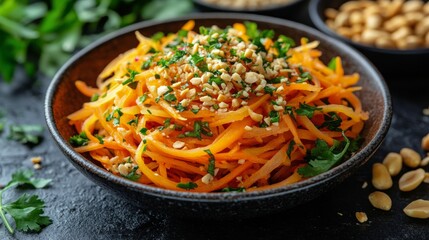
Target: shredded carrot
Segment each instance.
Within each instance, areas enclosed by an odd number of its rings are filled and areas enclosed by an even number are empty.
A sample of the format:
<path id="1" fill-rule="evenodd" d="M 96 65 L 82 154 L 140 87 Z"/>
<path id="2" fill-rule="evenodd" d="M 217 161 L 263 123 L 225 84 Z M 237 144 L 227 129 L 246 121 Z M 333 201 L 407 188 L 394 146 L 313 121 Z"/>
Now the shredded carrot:
<path id="1" fill-rule="evenodd" d="M 259 45 L 253 38 L 262 31 L 248 28 L 251 24 L 235 23 L 224 31 L 216 27 L 199 29 L 200 34 L 193 30 L 196 24 L 192 19 L 184 25 L 178 33 L 154 38 L 145 37 L 137 31 L 138 46 L 120 55 L 106 66 L 96 80 L 96 86 L 90 86 L 80 79 L 75 82 L 76 88 L 84 95 L 93 99 L 83 104 L 82 108 L 68 116 L 70 124 L 74 126 L 79 134 L 70 139 L 77 152 L 86 153 L 112 173 L 140 183 L 177 191 L 212 192 L 237 190 L 256 191 L 285 186 L 305 179 L 297 169 L 307 165 L 304 160 L 308 151 L 314 148 L 317 139 L 321 139 L 331 146 L 346 137 L 357 138 L 364 127 L 364 122 L 369 116 L 362 108 L 361 102 L 354 92 L 362 89 L 357 85 L 359 74 L 349 73 L 342 64 L 340 56 L 334 59 L 336 68 L 329 67 L 318 58 L 323 54 L 317 47 L 321 43 L 302 38 L 299 46 L 293 47 L 286 52 L 281 48 L 286 47 L 284 40 L 261 37 Z M 302 106 L 310 107 L 312 114 L 306 113 Z M 336 126 L 326 126 L 330 119 Z M 277 56 L 281 53 L 288 56 Z"/>

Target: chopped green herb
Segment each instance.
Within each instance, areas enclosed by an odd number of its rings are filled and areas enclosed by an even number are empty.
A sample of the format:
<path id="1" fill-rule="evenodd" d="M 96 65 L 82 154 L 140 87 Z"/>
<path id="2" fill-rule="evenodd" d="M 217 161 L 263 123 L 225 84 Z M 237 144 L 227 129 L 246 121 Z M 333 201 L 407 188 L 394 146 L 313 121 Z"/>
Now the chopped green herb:
<path id="1" fill-rule="evenodd" d="M 345 140 L 344 146 L 342 150 L 338 149 L 339 143 L 340 142 L 336 141 L 333 146 L 329 148 L 328 144 L 324 141 L 319 139 L 316 140 L 316 146 L 311 150 L 309 158 L 310 160 L 307 165 L 298 169 L 298 173 L 304 177 L 312 177 L 327 171 L 339 162 L 347 152 L 350 145 L 350 141 L 345 135 L 343 131 L 343 136 Z"/>
<path id="2" fill-rule="evenodd" d="M 155 41 L 159 41 L 164 37 L 164 33 L 162 32 L 158 32 L 154 34 L 153 34 L 151 38 L 151 39 Z"/>
<path id="3" fill-rule="evenodd" d="M 208 35 L 210 32 L 210 30 L 202 26 L 199 28 L 199 31 L 202 36 L 203 35 Z"/>
<path id="4" fill-rule="evenodd" d="M 94 94 L 93 94 L 90 100 L 92 102 L 94 102 L 98 100 L 99 99 L 99 95 L 100 94 L 96 93 Z"/>
<path id="5" fill-rule="evenodd" d="M 237 56 L 237 50 L 233 48 L 230 49 L 230 54 L 233 56 Z"/>
<path id="6" fill-rule="evenodd" d="M 324 116 L 324 120 L 325 120 L 320 127 L 321 128 L 325 127 L 332 131 L 342 131 L 340 127 L 342 122 L 342 120 L 340 116 L 334 112 L 331 112 Z"/>
<path id="7" fill-rule="evenodd" d="M 141 70 L 145 70 L 149 69 L 152 63 L 153 59 L 153 57 L 150 57 L 147 61 L 143 62 L 142 67 L 141 65 Z"/>
<path id="8" fill-rule="evenodd" d="M 230 187 L 225 187 L 227 188 L 224 188 L 220 191 L 225 192 L 244 192 L 247 190 L 243 187 L 234 188 Z"/>
<path id="9" fill-rule="evenodd" d="M 291 140 L 288 146 L 287 152 L 286 152 L 289 159 L 291 158 L 291 154 L 294 148 L 295 144 L 296 144 L 294 140 Z"/>
<path id="10" fill-rule="evenodd" d="M 38 125 L 26 125 L 22 124 L 24 125 L 10 125 L 10 130 L 9 134 L 8 139 L 12 140 L 17 141 L 23 144 L 38 144 L 42 138 L 43 128 L 42 126 Z"/>
<path id="11" fill-rule="evenodd" d="M 142 97 L 141 95 L 139 98 L 139 101 L 140 103 L 144 103 L 147 99 L 148 96 L 147 93 L 144 93 Z"/>
<path id="12" fill-rule="evenodd" d="M 142 128 L 140 131 L 140 133 L 144 134 L 142 135 L 147 135 L 147 133 L 148 129 L 146 128 Z"/>
<path id="13" fill-rule="evenodd" d="M 271 123 L 274 123 L 279 122 L 280 118 L 280 116 L 279 112 L 273 110 L 269 112 L 269 115 Z"/>
<path id="14" fill-rule="evenodd" d="M 190 190 L 198 187 L 199 186 L 195 183 L 193 182 L 190 182 L 186 183 L 179 183 L 178 182 L 177 187 L 187 190 Z"/>
<path id="15" fill-rule="evenodd" d="M 208 149 L 203 151 L 206 152 L 209 156 L 209 162 L 207 170 L 208 173 L 213 176 L 215 175 L 215 158 L 213 154 L 210 150 L 211 149 Z"/>
<path id="16" fill-rule="evenodd" d="M 180 112 L 182 112 L 188 109 L 185 107 L 180 103 L 177 105 L 173 107 Z"/>
<path id="17" fill-rule="evenodd" d="M 175 63 L 179 60 L 184 56 L 186 55 L 186 51 L 180 50 L 176 52 L 175 53 L 172 58 L 168 61 L 168 65 L 174 64 Z"/>
<path id="18" fill-rule="evenodd" d="M 168 118 L 164 120 L 163 125 L 163 126 L 158 129 L 162 130 L 165 129 L 169 127 L 171 123 L 171 119 L 169 118 Z"/>
<path id="19" fill-rule="evenodd" d="M 219 109 L 219 105 L 218 104 L 214 104 L 212 105 L 213 109 L 218 110 Z"/>
<path id="20" fill-rule="evenodd" d="M 123 85 L 128 85 L 134 82 L 134 79 L 137 74 L 139 74 L 139 72 L 129 69 L 128 70 L 128 74 L 127 72 L 126 76 L 130 77 L 121 84 Z"/>
<path id="21" fill-rule="evenodd" d="M 278 57 L 287 57 L 287 54 L 290 48 L 294 46 L 295 46 L 295 42 L 290 38 L 283 35 L 280 35 L 277 41 L 275 41 L 274 46 L 277 49 L 279 53 Z"/>
<path id="22" fill-rule="evenodd" d="M 103 136 L 97 135 L 94 136 L 99 140 L 100 145 L 101 144 L 104 144 L 104 141 Z"/>
<path id="23" fill-rule="evenodd" d="M 138 123 L 138 117 L 135 118 L 127 122 L 128 125 L 132 126 L 136 126 Z"/>
<path id="24" fill-rule="evenodd" d="M 200 140 L 202 139 L 201 134 L 211 137 L 213 134 L 210 129 L 209 127 L 209 123 L 208 122 L 196 121 L 194 123 L 194 129 L 192 132 L 188 131 L 182 134 L 178 135 L 179 138 L 190 137 L 194 138 L 198 138 Z"/>
<path id="25" fill-rule="evenodd" d="M 113 118 L 113 124 L 114 126 L 118 126 L 120 123 L 120 119 L 123 114 L 121 110 L 121 108 L 118 108 L 114 110 L 106 117 L 106 121 L 111 121 Z"/>
<path id="26" fill-rule="evenodd" d="M 179 30 L 177 34 L 178 36 L 184 38 L 182 37 L 187 37 L 188 33 L 188 31 L 183 29 Z"/>
<path id="27" fill-rule="evenodd" d="M 322 110 L 322 108 L 318 108 L 304 103 L 300 103 L 299 106 L 299 108 L 294 111 L 299 115 L 303 116 L 307 116 L 308 118 L 312 118 L 314 114 L 315 111 L 320 110 L 318 111 Z"/>
<path id="28" fill-rule="evenodd" d="M 332 58 L 328 64 L 328 68 L 334 71 L 336 70 L 336 57 L 335 57 L 333 58 Z"/>
<path id="29" fill-rule="evenodd" d="M 164 100 L 168 102 L 173 102 L 177 100 L 176 96 L 172 93 L 168 93 L 164 95 Z"/>
<path id="30" fill-rule="evenodd" d="M 270 94 L 272 97 L 273 93 L 277 90 L 276 89 L 275 87 L 265 86 L 264 88 L 264 92 Z"/>
<path id="31" fill-rule="evenodd" d="M 122 175 L 121 173 L 121 176 L 128 179 L 132 181 L 136 181 L 142 176 L 136 173 L 136 172 L 139 168 L 138 166 L 134 166 L 132 170 L 126 175 Z"/>
<path id="32" fill-rule="evenodd" d="M 204 56 L 200 56 L 200 55 L 196 53 L 197 54 L 192 55 L 190 61 L 193 66 L 197 66 L 200 70 L 200 71 L 205 72 L 210 71 L 208 70 L 208 66 L 207 64 L 204 60 Z"/>
<path id="33" fill-rule="evenodd" d="M 225 82 L 219 77 L 212 76 L 208 81 L 208 85 L 209 84 L 211 85 L 213 82 L 217 84 L 218 85 L 220 85 Z"/>
<path id="34" fill-rule="evenodd" d="M 192 113 L 197 114 L 200 110 L 201 109 L 191 108 L 191 112 L 194 112 Z"/>
<path id="35" fill-rule="evenodd" d="M 163 59 L 160 59 L 157 63 L 157 65 L 165 68 L 168 68 L 169 64 L 168 61 L 162 58 Z"/>
<path id="36" fill-rule="evenodd" d="M 277 77 L 273 79 L 267 81 L 267 83 L 273 84 L 277 84 L 282 82 L 280 81 L 286 77 L 284 77 L 280 76 L 282 77 Z"/>
<path id="37" fill-rule="evenodd" d="M 0 192 L 0 216 L 6 228 L 13 235 L 14 230 L 5 215 L 8 214 L 13 218 L 17 230 L 27 232 L 31 231 L 36 232 L 40 232 L 42 228 L 51 224 L 52 220 L 48 216 L 43 216 L 45 204 L 37 195 L 31 195 L 23 194 L 15 201 L 7 203 L 3 203 L 2 197 L 4 192 L 11 188 L 16 186 L 36 188 L 45 188 L 51 181 L 51 179 L 33 178 L 34 173 L 30 170 L 19 170 L 12 174 L 12 178 Z"/>
<path id="38" fill-rule="evenodd" d="M 81 132 L 80 134 L 70 137 L 69 141 L 71 145 L 75 147 L 84 146 L 88 144 L 89 140 L 86 135 L 85 132 Z"/>
<path id="39" fill-rule="evenodd" d="M 246 34 L 252 39 L 253 39 L 259 36 L 259 32 L 257 24 L 253 22 L 245 21 L 244 24 L 246 28 Z"/>
<path id="40" fill-rule="evenodd" d="M 161 78 L 159 74 L 155 74 L 155 78 L 158 79 L 160 79 Z"/>

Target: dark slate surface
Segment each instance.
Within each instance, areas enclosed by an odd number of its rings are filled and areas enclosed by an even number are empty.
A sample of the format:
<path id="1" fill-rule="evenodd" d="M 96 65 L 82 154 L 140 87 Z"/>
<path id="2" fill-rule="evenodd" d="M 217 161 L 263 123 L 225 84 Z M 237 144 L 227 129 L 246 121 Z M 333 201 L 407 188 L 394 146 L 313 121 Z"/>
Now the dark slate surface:
<path id="1" fill-rule="evenodd" d="M 19 168 L 32 168 L 31 157 L 40 156 L 44 157 L 42 169 L 35 171 L 38 177 L 52 178 L 53 182 L 49 188 L 41 190 L 11 190 L 5 195 L 4 202 L 25 192 L 36 193 L 47 202 L 46 212 L 53 220 L 53 224 L 44 229 L 40 234 L 26 234 L 18 232 L 12 237 L 0 224 L 0 239 L 160 239 L 164 240 L 177 239 L 235 239 L 239 238 L 256 239 L 428 239 L 429 229 L 428 220 L 409 219 L 401 210 L 411 201 L 420 198 L 429 199 L 429 184 L 423 184 L 410 193 L 400 193 L 397 184 L 398 177 L 394 178 L 394 187 L 387 191 L 393 201 L 392 211 L 386 212 L 374 209 L 366 198 L 374 189 L 369 185 L 366 189 L 362 189 L 362 184 L 366 181 L 370 184 L 371 174 L 371 163 L 380 162 L 388 152 L 398 151 L 403 147 L 410 147 L 420 150 L 421 139 L 429 130 L 429 117 L 422 114 L 422 109 L 429 106 L 429 76 L 408 75 L 391 77 L 385 76 L 393 95 L 394 115 L 391 128 L 383 145 L 370 161 L 354 175 L 333 190 L 307 204 L 274 215 L 253 219 L 216 222 L 210 221 L 175 219 L 137 208 L 99 187 L 80 174 L 66 159 L 45 130 L 43 143 L 32 148 L 6 140 L 7 131 L 0 136 L 0 184 L 4 184 L 10 179 L 10 175 Z M 43 98 L 49 79 L 31 84 L 25 81 L 23 76 L 18 76 L 17 80 L 10 86 L 0 83 L 0 108 L 6 112 L 9 123 L 29 123 L 44 124 L 43 111 Z M 354 215 L 356 211 L 363 211 L 367 213 L 369 221 L 363 224 L 357 223 Z"/>

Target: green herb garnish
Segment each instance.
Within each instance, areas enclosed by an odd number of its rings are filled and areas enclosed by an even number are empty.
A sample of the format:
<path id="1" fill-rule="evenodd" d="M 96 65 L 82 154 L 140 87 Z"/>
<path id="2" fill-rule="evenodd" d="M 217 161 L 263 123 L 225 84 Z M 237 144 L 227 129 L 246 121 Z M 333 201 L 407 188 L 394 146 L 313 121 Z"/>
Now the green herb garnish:
<path id="1" fill-rule="evenodd" d="M 6 213 L 11 216 L 15 222 L 15 226 L 17 230 L 25 232 L 33 231 L 34 232 L 40 232 L 42 228 L 51 224 L 52 220 L 47 216 L 43 216 L 45 204 L 37 195 L 31 195 L 23 194 L 15 201 L 7 203 L 3 203 L 3 193 L 9 189 L 16 186 L 20 187 L 43 188 L 47 186 L 51 181 L 51 179 L 33 178 L 33 172 L 30 170 L 20 170 L 12 174 L 12 178 L 0 192 L 0 216 L 6 228 L 12 234 L 14 233 L 14 229 L 6 217 Z"/>
<path id="2" fill-rule="evenodd" d="M 86 135 L 85 132 L 81 132 L 80 134 L 70 137 L 69 141 L 72 146 L 77 147 L 84 146 L 88 144 L 89 140 Z"/>
<path id="3" fill-rule="evenodd" d="M 215 158 L 213 154 L 210 150 L 211 149 L 208 149 L 203 151 L 206 152 L 209 156 L 209 160 L 208 158 L 209 163 L 208 164 L 207 173 L 208 173 L 213 176 L 215 175 Z"/>
<path id="4" fill-rule="evenodd" d="M 12 140 L 17 141 L 23 144 L 38 144 L 42 138 L 43 128 L 42 126 L 38 125 L 31 125 L 24 124 L 20 125 L 10 125 L 10 130 L 9 134 L 8 139 Z"/>
<path id="5" fill-rule="evenodd" d="M 177 187 L 187 190 L 189 190 L 197 188 L 199 186 L 195 183 L 193 182 L 190 182 L 186 183 L 179 183 L 178 182 Z"/>
<path id="6" fill-rule="evenodd" d="M 304 103 L 300 103 L 299 106 L 299 108 L 294 111 L 299 115 L 303 116 L 307 116 L 308 118 L 312 118 L 314 114 L 315 111 L 319 111 L 323 109 L 322 108 L 318 108 Z"/>

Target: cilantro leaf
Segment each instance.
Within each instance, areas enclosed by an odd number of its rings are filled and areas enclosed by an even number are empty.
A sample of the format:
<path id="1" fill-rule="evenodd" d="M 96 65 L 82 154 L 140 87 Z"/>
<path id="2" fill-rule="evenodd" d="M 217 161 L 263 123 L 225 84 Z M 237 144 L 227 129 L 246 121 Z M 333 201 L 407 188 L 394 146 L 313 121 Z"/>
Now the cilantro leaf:
<path id="1" fill-rule="evenodd" d="M 325 127 L 330 130 L 333 131 L 342 131 L 340 127 L 342 122 L 342 121 L 341 117 L 337 114 L 333 112 L 332 112 L 327 115 L 324 116 L 324 120 L 325 120 L 320 127 L 321 128 Z"/>
<path id="2" fill-rule="evenodd" d="M 10 128 L 10 132 L 8 138 L 8 139 L 12 140 L 17 141 L 23 144 L 38 144 L 42 138 L 41 134 L 43 133 L 43 127 L 39 125 L 28 125 L 22 124 L 24 125 L 11 125 Z"/>
<path id="3" fill-rule="evenodd" d="M 118 126 L 120 123 L 120 119 L 123 114 L 123 111 L 122 113 L 121 108 L 118 108 L 114 110 L 108 115 L 107 114 L 106 121 L 111 121 L 113 118 L 113 124 L 114 126 Z"/>
<path id="4" fill-rule="evenodd" d="M 294 140 L 291 140 L 288 146 L 287 152 L 286 152 L 289 159 L 291 158 L 291 154 L 294 148 L 295 144 L 296 144 Z"/>
<path id="5" fill-rule="evenodd" d="M 179 183 L 178 182 L 177 187 L 187 190 L 190 190 L 195 188 L 199 186 L 195 183 L 193 182 L 189 182 L 187 183 Z"/>
<path id="6" fill-rule="evenodd" d="M 84 146 L 88 144 L 89 140 L 86 135 L 85 132 L 81 132 L 80 134 L 70 137 L 69 141 L 71 145 L 75 147 Z"/>
<path id="7" fill-rule="evenodd" d="M 252 39 L 257 38 L 259 36 L 259 32 L 257 24 L 253 22 L 245 21 L 244 24 L 246 28 L 246 35 L 247 35 Z"/>
<path id="8" fill-rule="evenodd" d="M 33 178 L 34 173 L 30 170 L 19 170 L 12 174 L 12 178 L 10 182 L 8 183 L 7 184 L 5 188 L 10 186 L 15 185 L 27 186 L 35 188 L 43 188 L 48 185 L 51 181 L 51 179 L 35 178 Z"/>
<path id="9" fill-rule="evenodd" d="M 345 142 L 343 149 L 338 153 L 334 153 L 338 151 L 339 142 L 336 142 L 330 149 L 328 145 L 325 141 L 318 139 L 316 141 L 316 146 L 311 150 L 310 155 L 310 160 L 307 165 L 298 169 L 298 173 L 304 177 L 312 177 L 327 171 L 340 161 L 346 153 L 350 145 L 350 140 L 345 136 L 343 131 L 343 135 Z"/>
<path id="10" fill-rule="evenodd" d="M 322 110 L 322 108 L 318 108 L 304 103 L 300 103 L 299 106 L 299 108 L 294 111 L 299 115 L 303 116 L 307 116 L 308 118 L 312 118 L 314 114 L 315 111 L 320 110 L 318 111 Z"/>
<path id="11" fill-rule="evenodd" d="M 40 199 L 35 195 L 30 195 L 24 194 L 13 202 L 7 204 L 2 207 L 7 213 L 11 215 L 15 222 L 17 230 L 24 231 L 30 231 L 41 232 L 42 227 L 50 225 L 52 221 L 49 217 L 41 215 L 45 212 L 43 211 L 44 206 L 45 208 L 44 201 Z"/>

